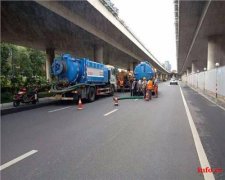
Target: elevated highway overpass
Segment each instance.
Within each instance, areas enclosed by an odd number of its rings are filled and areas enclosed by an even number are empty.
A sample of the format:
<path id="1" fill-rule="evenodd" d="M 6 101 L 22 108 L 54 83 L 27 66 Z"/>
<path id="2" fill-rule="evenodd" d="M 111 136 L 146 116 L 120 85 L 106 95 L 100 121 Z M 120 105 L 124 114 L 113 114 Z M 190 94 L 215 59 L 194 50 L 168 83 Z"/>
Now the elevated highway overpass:
<path id="1" fill-rule="evenodd" d="M 225 1 L 215 1 L 211 0 L 207 1 L 185 1 L 175 0 L 176 31 L 177 43 L 177 58 L 178 72 L 189 85 L 206 93 L 217 100 L 219 99 L 225 101 Z"/>
<path id="2" fill-rule="evenodd" d="M 206 68 L 209 70 L 215 68 L 215 64 L 216 62 L 223 66 L 225 65 L 225 1 L 184 1 L 176 0 L 175 3 L 176 28 L 177 42 L 177 59 L 178 71 L 180 74 L 197 72 L 197 70 L 202 71 Z"/>
<path id="3" fill-rule="evenodd" d="M 102 63 L 114 65 L 121 68 L 132 69 L 140 60 L 147 60 L 157 69 L 161 77 L 169 74 L 169 73 L 132 33 L 108 10 L 102 1 L 96 0 L 90 0 L 86 1 L 50 1 L 8 2 L 10 1 L 1 2 L 2 14 L 1 30 L 2 32 L 2 41 L 12 43 L 46 51 L 48 57 L 46 63 L 47 78 L 51 79 L 49 68 L 56 53 L 69 52 L 78 57 L 86 57 Z"/>

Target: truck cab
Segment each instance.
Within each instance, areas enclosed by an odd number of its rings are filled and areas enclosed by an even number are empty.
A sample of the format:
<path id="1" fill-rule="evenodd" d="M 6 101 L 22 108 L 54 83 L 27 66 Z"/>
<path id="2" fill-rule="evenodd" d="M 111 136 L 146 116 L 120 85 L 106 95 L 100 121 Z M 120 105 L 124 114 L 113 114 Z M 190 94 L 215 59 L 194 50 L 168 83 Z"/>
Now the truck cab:
<path id="1" fill-rule="evenodd" d="M 114 91 L 117 91 L 117 87 L 116 74 L 116 70 L 114 66 L 110 65 L 106 65 L 107 69 L 108 67 L 109 73 L 109 81 L 112 86 L 114 89 Z"/>

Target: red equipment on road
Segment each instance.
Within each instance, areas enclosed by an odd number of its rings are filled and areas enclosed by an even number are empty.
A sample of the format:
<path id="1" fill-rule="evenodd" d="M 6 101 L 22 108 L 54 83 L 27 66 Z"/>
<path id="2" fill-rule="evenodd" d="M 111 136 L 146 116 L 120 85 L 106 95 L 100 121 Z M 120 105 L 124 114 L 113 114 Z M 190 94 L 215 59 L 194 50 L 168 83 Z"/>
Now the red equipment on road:
<path id="1" fill-rule="evenodd" d="M 38 92 L 37 88 L 35 88 L 32 90 L 28 91 L 26 87 L 23 87 L 22 89 L 21 87 L 17 94 L 14 95 L 13 100 L 13 106 L 16 107 L 20 105 L 20 103 L 30 103 L 35 104 L 39 101 L 38 98 Z"/>

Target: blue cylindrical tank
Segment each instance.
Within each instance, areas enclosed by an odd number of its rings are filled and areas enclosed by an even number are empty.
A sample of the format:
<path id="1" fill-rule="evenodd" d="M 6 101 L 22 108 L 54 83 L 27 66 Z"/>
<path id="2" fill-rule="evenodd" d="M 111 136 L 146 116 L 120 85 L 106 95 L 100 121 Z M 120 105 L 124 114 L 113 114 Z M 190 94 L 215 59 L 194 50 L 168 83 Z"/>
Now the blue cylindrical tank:
<path id="1" fill-rule="evenodd" d="M 136 80 L 142 80 L 145 76 L 146 80 L 148 80 L 154 77 L 155 73 L 153 67 L 149 64 L 151 63 L 146 62 L 142 62 L 136 66 L 134 72 L 134 76 Z"/>
<path id="2" fill-rule="evenodd" d="M 109 81 L 108 76 L 109 78 L 108 69 L 104 64 L 103 64 L 95 62 L 85 58 L 78 59 L 72 58 L 70 54 L 65 54 L 55 59 L 52 65 L 52 69 L 53 75 L 57 77 L 60 80 L 65 80 L 69 82 L 70 83 L 88 83 L 90 84 L 97 83 L 101 84 L 106 83 Z"/>
<path id="3" fill-rule="evenodd" d="M 60 57 L 55 59 L 52 65 L 52 69 L 53 75 L 58 77 L 59 80 L 68 80 L 70 82 L 74 82 L 78 80 L 80 72 L 79 64 L 79 60 L 73 58 L 68 54 L 66 54 Z"/>

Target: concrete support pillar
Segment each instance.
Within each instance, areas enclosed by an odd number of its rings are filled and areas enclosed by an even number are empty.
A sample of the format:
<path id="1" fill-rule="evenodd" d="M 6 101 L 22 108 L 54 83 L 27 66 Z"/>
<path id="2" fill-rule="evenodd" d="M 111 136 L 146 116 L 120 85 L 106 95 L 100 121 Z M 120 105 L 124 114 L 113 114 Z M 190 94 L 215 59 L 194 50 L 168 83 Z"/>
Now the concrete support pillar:
<path id="1" fill-rule="evenodd" d="M 207 70 L 209 70 L 215 68 L 215 63 L 219 63 L 221 65 L 225 65 L 225 37 L 223 36 L 212 36 L 208 38 L 208 49 L 207 66 Z"/>
<path id="2" fill-rule="evenodd" d="M 46 73 L 46 79 L 50 82 L 52 81 L 51 72 L 51 66 L 55 57 L 55 50 L 52 48 L 48 48 L 50 49 L 46 49 L 47 58 L 46 61 L 46 69 L 45 67 Z"/>
<path id="3" fill-rule="evenodd" d="M 189 68 L 187 68 L 187 76 L 191 74 L 191 69 Z"/>
<path id="4" fill-rule="evenodd" d="M 180 76 L 182 77 L 180 77 L 183 82 L 187 83 L 187 71 L 185 72 Z"/>
<path id="5" fill-rule="evenodd" d="M 110 59 L 112 58 L 110 53 L 108 52 L 110 51 L 105 51 L 103 52 L 104 64 L 106 65 L 110 65 Z"/>
<path id="6" fill-rule="evenodd" d="M 196 66 L 196 61 L 192 61 L 191 68 L 191 72 L 192 74 L 196 73 L 197 69 Z"/>
<path id="7" fill-rule="evenodd" d="M 163 74 L 161 74 L 160 79 L 162 82 L 163 80 Z"/>
<path id="8" fill-rule="evenodd" d="M 133 62 L 133 71 L 138 64 L 138 62 Z"/>
<path id="9" fill-rule="evenodd" d="M 128 65 L 128 66 L 127 70 L 132 71 L 134 70 L 134 66 L 133 62 L 129 62 Z"/>
<path id="10" fill-rule="evenodd" d="M 105 63 L 103 61 L 103 47 L 99 45 L 95 45 L 94 48 L 94 61 L 101 63 Z"/>
<path id="11" fill-rule="evenodd" d="M 161 74 L 159 73 L 157 73 L 158 80 L 162 81 L 161 80 Z"/>

